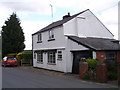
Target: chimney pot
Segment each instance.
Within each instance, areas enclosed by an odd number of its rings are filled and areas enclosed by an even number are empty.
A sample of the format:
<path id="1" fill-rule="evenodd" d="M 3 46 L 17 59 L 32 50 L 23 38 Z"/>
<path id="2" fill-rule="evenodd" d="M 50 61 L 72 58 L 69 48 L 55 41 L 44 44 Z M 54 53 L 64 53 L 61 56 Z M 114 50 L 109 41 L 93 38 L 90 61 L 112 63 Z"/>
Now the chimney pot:
<path id="1" fill-rule="evenodd" d="M 68 16 L 70 16 L 70 12 L 68 12 Z"/>

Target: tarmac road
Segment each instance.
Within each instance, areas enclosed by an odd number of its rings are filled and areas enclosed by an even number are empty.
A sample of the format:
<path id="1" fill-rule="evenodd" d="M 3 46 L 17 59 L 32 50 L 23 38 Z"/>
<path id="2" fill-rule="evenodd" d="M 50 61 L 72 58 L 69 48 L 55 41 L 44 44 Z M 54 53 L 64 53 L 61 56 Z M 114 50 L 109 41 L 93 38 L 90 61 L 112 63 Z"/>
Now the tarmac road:
<path id="1" fill-rule="evenodd" d="M 101 84 L 93 82 L 89 82 L 81 80 L 71 79 L 60 77 L 56 75 L 53 75 L 48 73 L 44 73 L 39 71 L 39 72 L 33 70 L 21 68 L 19 67 L 3 67 L 2 70 L 2 88 L 116 88 L 110 85 L 105 84 Z"/>

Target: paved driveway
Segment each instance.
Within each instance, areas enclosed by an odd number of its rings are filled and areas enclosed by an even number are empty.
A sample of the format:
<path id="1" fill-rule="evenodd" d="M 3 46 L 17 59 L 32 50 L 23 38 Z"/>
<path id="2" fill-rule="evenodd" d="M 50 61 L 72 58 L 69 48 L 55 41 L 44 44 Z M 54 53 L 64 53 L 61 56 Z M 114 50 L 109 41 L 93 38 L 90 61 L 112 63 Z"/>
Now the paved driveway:
<path id="1" fill-rule="evenodd" d="M 57 75 L 56 73 L 56 75 L 52 73 L 48 73 L 54 71 L 49 71 L 49 72 L 45 73 L 41 70 L 41 72 L 39 69 L 39 71 L 35 69 L 27 69 L 19 67 L 4 67 L 2 70 L 3 73 L 2 74 L 3 77 L 2 82 L 2 87 L 5 88 L 115 88 L 115 86 L 104 84 L 97 83 L 84 81 L 79 79 L 75 79 L 69 76 L 69 78 L 63 77 L 63 76 L 59 74 Z"/>

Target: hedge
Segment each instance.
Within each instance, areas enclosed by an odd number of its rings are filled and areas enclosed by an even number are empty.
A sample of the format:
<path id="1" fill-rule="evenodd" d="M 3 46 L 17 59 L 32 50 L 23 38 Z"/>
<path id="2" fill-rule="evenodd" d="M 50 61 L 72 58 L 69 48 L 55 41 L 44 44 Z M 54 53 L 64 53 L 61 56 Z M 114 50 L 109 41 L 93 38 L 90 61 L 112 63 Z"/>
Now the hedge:
<path id="1" fill-rule="evenodd" d="M 98 62 L 98 60 L 94 59 L 88 59 L 86 60 L 88 64 L 88 70 L 92 71 L 96 71 L 96 67 Z"/>
<path id="2" fill-rule="evenodd" d="M 18 60 L 22 61 L 22 63 L 30 63 L 30 61 L 32 58 L 32 52 L 26 52 L 28 53 L 22 52 L 20 53 L 18 53 L 16 57 Z"/>
<path id="3" fill-rule="evenodd" d="M 7 54 L 7 56 L 12 56 L 16 57 L 17 54 L 15 53 L 9 53 L 11 54 Z"/>

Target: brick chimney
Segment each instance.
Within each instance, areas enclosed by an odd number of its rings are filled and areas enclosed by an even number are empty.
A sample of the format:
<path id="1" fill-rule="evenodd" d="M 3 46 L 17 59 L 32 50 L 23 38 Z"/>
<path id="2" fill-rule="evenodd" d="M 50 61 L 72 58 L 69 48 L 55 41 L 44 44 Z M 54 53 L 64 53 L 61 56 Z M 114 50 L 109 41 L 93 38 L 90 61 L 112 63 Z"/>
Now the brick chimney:
<path id="1" fill-rule="evenodd" d="M 68 11 L 68 14 L 64 16 L 63 15 L 63 19 L 67 19 L 66 18 L 70 17 L 70 13 Z"/>

